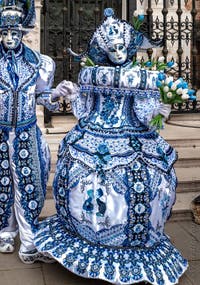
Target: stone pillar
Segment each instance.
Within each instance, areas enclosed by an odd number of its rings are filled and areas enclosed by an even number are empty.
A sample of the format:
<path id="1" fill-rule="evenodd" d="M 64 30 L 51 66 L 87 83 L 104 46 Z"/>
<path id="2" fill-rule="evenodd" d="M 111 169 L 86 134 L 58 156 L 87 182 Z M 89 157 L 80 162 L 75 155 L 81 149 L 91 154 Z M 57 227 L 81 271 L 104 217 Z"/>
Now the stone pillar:
<path id="1" fill-rule="evenodd" d="M 24 43 L 32 49 L 38 51 L 40 51 L 40 17 L 42 5 L 41 4 L 41 0 L 35 0 L 36 16 L 36 21 L 35 28 L 26 35 L 25 35 L 23 39 Z M 37 122 L 41 129 L 44 129 L 44 107 L 38 105 L 37 108 Z"/>
<path id="2" fill-rule="evenodd" d="M 127 20 L 126 16 L 127 14 L 127 5 L 126 0 L 122 0 L 122 19 Z"/>

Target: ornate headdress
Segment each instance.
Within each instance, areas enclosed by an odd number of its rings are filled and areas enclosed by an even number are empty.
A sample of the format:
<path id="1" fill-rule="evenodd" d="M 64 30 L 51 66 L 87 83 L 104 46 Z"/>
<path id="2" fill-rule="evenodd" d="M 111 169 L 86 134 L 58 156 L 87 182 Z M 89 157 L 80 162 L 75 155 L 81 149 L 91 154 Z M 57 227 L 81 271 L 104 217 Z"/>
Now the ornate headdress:
<path id="1" fill-rule="evenodd" d="M 34 0 L 0 0 L 0 30 L 5 29 L 10 27 L 14 27 L 22 29 L 22 30 L 27 31 L 30 29 L 34 28 L 35 22 L 35 9 Z"/>
<path id="2" fill-rule="evenodd" d="M 151 44 L 150 40 L 145 37 L 141 32 L 135 30 L 132 25 L 124 20 L 117 19 L 114 14 L 113 8 L 106 8 L 104 11 L 105 18 L 102 24 L 97 28 L 92 37 L 90 41 L 88 46 L 87 51 L 79 55 L 73 52 L 69 48 L 69 52 L 75 57 L 80 58 L 85 56 L 89 56 L 92 61 L 96 64 L 106 64 L 110 62 L 107 55 L 110 48 L 116 43 L 122 43 L 127 49 L 128 56 L 128 60 L 132 58 L 139 48 L 142 49 L 146 49 L 157 46 L 152 44 Z"/>

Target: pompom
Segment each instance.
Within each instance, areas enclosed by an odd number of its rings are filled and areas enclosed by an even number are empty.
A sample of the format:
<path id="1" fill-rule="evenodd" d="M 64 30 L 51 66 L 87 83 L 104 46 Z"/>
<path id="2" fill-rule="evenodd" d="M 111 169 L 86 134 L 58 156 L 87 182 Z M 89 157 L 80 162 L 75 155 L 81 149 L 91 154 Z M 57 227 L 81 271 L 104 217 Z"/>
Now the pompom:
<path id="1" fill-rule="evenodd" d="M 104 16 L 107 17 L 112 17 L 114 14 L 114 12 L 112 8 L 106 8 L 104 11 Z"/>

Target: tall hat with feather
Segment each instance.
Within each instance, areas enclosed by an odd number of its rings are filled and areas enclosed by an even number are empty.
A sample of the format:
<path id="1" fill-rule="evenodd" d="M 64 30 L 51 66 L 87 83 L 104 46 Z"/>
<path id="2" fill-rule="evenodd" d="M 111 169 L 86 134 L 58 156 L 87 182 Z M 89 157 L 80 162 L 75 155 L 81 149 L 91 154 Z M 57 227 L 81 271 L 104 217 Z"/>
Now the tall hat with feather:
<path id="1" fill-rule="evenodd" d="M 35 7 L 34 0 L 0 0 L 0 30 L 10 28 L 18 28 L 22 30 L 23 31 L 28 31 L 33 28 L 34 28 L 36 15 L 35 14 Z"/>
<path id="2" fill-rule="evenodd" d="M 113 8 L 106 8 L 104 11 L 105 20 L 97 28 L 92 37 L 85 52 L 81 54 L 76 54 L 70 49 L 68 49 L 71 54 L 78 59 L 80 59 L 85 56 L 89 56 L 90 59 L 96 64 L 108 64 L 110 63 L 107 55 L 111 47 L 116 43 L 121 43 L 127 48 L 128 56 L 127 60 L 131 59 L 136 53 L 138 49 L 146 49 L 159 46 L 161 42 L 157 43 L 153 43 L 153 41 L 144 36 L 141 32 L 135 30 L 133 26 L 124 20 L 117 19 L 114 14 Z"/>

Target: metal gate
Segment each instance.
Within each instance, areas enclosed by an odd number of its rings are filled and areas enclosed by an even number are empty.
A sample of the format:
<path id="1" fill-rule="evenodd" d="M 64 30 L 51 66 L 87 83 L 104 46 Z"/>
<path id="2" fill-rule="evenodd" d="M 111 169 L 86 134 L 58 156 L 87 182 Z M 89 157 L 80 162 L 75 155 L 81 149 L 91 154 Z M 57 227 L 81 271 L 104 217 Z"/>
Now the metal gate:
<path id="1" fill-rule="evenodd" d="M 127 13 L 126 17 L 131 23 L 133 11 L 140 6 L 144 9 L 146 16 L 146 20 L 143 26 L 143 31 L 153 38 L 164 38 L 164 44 L 161 52 L 167 59 L 170 55 L 170 49 L 176 52 L 173 55 L 178 64 L 176 68 L 173 72 L 175 77 L 183 77 L 196 89 L 200 87 L 200 56 L 198 57 L 197 41 L 199 40 L 197 36 L 197 27 L 198 23 L 195 19 L 197 14 L 195 0 L 121 0 L 116 1 L 108 0 L 44 0 L 42 5 L 41 22 L 41 52 L 53 58 L 56 63 L 55 86 L 64 79 L 71 80 L 77 82 L 77 77 L 80 67 L 67 52 L 68 47 L 79 53 L 85 50 L 89 39 L 96 27 L 103 20 L 103 12 L 106 7 L 110 7 L 114 8 L 116 14 L 120 19 L 122 15 L 122 3 L 126 8 Z M 176 106 L 174 111 L 179 112 L 197 112 L 200 108 L 199 101 Z M 64 101 L 62 105 L 62 110 L 55 115 L 62 115 L 70 112 L 70 104 Z M 51 120 L 51 116 L 56 114 L 45 110 L 45 123 L 49 124 Z M 157 9 L 160 13 L 160 15 L 155 16 L 153 11 Z M 190 50 L 190 54 L 183 52 Z"/>
<path id="2" fill-rule="evenodd" d="M 82 52 L 86 49 L 88 41 L 97 26 L 103 19 L 103 12 L 106 7 L 113 7 L 117 16 L 121 18 L 122 6 L 122 1 L 100 0 L 45 0 L 43 3 L 41 17 L 41 52 L 48 55 L 56 62 L 55 85 L 64 79 L 76 82 L 78 74 L 80 68 L 79 63 L 75 62 L 74 60 L 67 51 L 69 47 L 78 53 Z M 52 113 L 45 109 L 44 115 L 45 125 L 50 124 L 52 115 L 62 115 L 70 113 L 71 109 L 69 103 L 63 101 L 61 111 L 56 113 Z"/>

